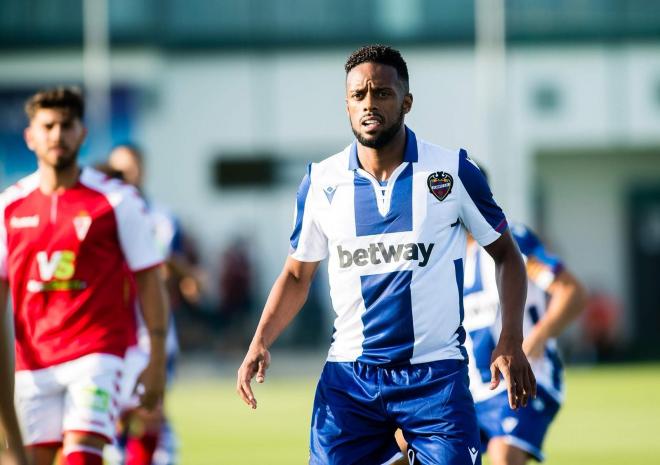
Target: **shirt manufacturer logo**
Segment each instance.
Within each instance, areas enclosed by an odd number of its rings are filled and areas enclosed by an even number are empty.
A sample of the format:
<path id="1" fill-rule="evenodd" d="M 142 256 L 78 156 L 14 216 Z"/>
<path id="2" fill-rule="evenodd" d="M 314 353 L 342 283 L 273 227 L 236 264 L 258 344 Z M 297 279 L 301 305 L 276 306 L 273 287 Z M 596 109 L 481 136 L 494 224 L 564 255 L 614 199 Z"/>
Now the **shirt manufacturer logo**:
<path id="1" fill-rule="evenodd" d="M 10 219 L 10 227 L 15 229 L 30 228 L 36 228 L 39 224 L 39 215 L 32 215 L 34 216 L 16 217 L 12 216 Z"/>
<path id="2" fill-rule="evenodd" d="M 328 186 L 323 189 L 323 191 L 327 198 L 329 203 L 332 203 L 333 198 L 336 191 L 336 186 Z"/>
<path id="3" fill-rule="evenodd" d="M 469 447 L 468 450 L 470 454 L 471 459 L 473 464 L 475 464 L 479 453 L 479 451 L 477 448 L 473 447 Z"/>

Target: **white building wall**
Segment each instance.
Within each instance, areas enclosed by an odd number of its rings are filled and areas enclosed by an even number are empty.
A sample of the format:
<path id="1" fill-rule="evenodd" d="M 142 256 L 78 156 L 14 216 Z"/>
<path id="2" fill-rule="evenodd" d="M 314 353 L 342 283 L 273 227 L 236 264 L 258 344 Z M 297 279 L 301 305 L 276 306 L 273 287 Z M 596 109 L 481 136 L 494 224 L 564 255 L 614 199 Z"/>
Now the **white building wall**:
<path id="1" fill-rule="evenodd" d="M 148 192 L 176 210 L 198 239 L 207 264 L 214 266 L 220 251 L 234 235 L 246 233 L 252 238 L 259 259 L 260 281 L 264 295 L 286 256 L 295 191 L 307 161 L 319 160 L 343 148 L 352 138 L 345 109 L 343 64 L 350 49 L 335 49 L 230 53 L 163 53 L 147 50 L 113 53 L 113 82 L 134 84 L 148 95 L 137 119 L 135 138 L 145 147 L 148 158 Z M 616 146 L 660 146 L 660 45 L 583 46 L 529 46 L 509 50 L 507 64 L 506 133 L 501 135 L 502 152 L 484 161 L 496 175 L 492 181 L 496 196 L 511 218 L 531 222 L 535 155 L 541 150 Z M 477 112 L 474 52 L 471 48 L 406 47 L 401 50 L 409 65 L 414 106 L 406 122 L 423 138 L 450 148 L 466 147 L 479 160 L 485 118 Z M 290 162 L 291 181 L 272 190 L 218 191 L 212 184 L 211 162 L 222 153 L 245 154 L 267 152 Z M 80 81 L 83 67 L 76 52 L 0 55 L 0 86 Z M 597 248 L 588 249 L 588 258 L 576 253 L 570 236 L 552 232 L 551 240 L 566 254 L 565 258 L 578 275 L 588 276 L 591 270 L 582 264 L 594 260 L 615 271 L 603 276 L 599 286 L 614 289 L 624 300 L 626 291 L 620 284 L 624 249 L 620 241 L 611 236 L 603 246 L 616 252 L 602 255 Z M 541 112 L 534 104 L 534 95 L 539 86 L 555 87 L 559 99 L 556 111 Z M 594 199 L 602 213 L 614 208 L 613 198 Z M 590 212 L 577 209 L 569 215 L 576 222 L 588 222 Z"/>

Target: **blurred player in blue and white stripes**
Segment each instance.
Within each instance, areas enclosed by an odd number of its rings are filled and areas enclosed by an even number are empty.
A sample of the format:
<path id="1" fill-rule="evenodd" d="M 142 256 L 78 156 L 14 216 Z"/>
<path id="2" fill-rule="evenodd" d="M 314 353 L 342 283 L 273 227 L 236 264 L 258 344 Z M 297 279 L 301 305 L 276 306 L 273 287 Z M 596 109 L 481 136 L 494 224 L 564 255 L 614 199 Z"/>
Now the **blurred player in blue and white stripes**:
<path id="1" fill-rule="evenodd" d="M 584 307 L 586 295 L 581 285 L 557 257 L 549 253 L 534 233 L 524 225 L 516 224 L 511 226 L 511 232 L 526 260 L 528 285 L 523 324 L 523 348 L 530 362 L 537 381 L 537 396 L 527 407 L 514 410 L 509 408 L 506 392 L 500 387 L 492 389 L 490 364 L 492 353 L 501 330 L 501 316 L 496 283 L 495 263 L 484 249 L 480 247 L 473 238 L 469 238 L 465 266 L 465 282 L 464 299 L 465 317 L 464 324 L 467 332 L 466 345 L 469 354 L 470 388 L 475 401 L 482 440 L 482 450 L 487 451 L 492 465 L 524 465 L 530 457 L 540 462 L 544 459 L 542 444 L 549 426 L 560 408 L 564 395 L 563 372 L 555 338 L 578 316 Z"/>
<path id="2" fill-rule="evenodd" d="M 136 407 L 134 391 L 136 379 L 143 368 L 150 345 L 149 338 L 143 324 L 138 324 L 138 343 L 127 351 L 126 360 L 126 368 L 122 383 L 122 402 L 124 430 L 120 439 L 123 444 L 126 465 L 170 465 L 176 463 L 177 442 L 176 437 L 162 408 L 149 412 Z M 153 223 L 156 241 L 169 269 L 173 267 L 180 269 L 183 255 L 181 233 L 178 221 L 169 210 L 146 198 L 150 218 Z M 143 157 L 139 148 L 131 144 L 123 144 L 115 147 L 111 152 L 108 159 L 108 168 L 118 173 L 124 181 L 135 186 L 142 192 L 144 169 Z M 166 343 L 168 383 L 173 379 L 176 360 L 179 351 L 173 318 L 170 318 Z"/>

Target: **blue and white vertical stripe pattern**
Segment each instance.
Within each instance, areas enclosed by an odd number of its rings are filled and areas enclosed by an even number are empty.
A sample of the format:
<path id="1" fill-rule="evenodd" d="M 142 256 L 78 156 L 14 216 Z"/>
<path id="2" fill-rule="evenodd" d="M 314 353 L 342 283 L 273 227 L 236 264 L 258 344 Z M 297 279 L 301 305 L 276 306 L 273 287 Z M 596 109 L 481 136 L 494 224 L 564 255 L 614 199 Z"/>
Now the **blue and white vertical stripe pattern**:
<path id="1" fill-rule="evenodd" d="M 465 266 L 465 275 L 464 304 L 466 315 L 464 323 L 468 335 L 466 345 L 469 355 L 470 389 L 476 402 L 484 401 L 496 395 L 506 388 L 502 385 L 497 390 L 489 390 L 491 355 L 501 332 L 501 317 L 498 292 L 496 282 L 494 261 L 483 248 L 475 246 L 468 249 Z M 528 276 L 528 287 L 523 320 L 523 332 L 526 336 L 545 313 L 548 301 L 547 287 L 564 267 L 560 259 L 549 253 L 530 229 L 522 225 L 516 224 L 511 226 L 511 232 L 526 260 L 532 258 L 544 265 L 543 279 L 539 280 L 539 276 Z M 557 350 L 556 340 L 548 340 L 543 358 L 530 360 L 538 385 L 560 403 L 563 398 L 564 391 L 562 366 Z"/>
<path id="2" fill-rule="evenodd" d="M 450 151 L 418 139 L 410 129 L 406 128 L 406 146 L 402 164 L 397 167 L 384 185 L 360 167 L 356 142 L 341 152 L 310 166 L 298 192 L 294 227 L 290 242 L 292 258 L 302 261 L 319 261 L 327 258 L 331 297 L 336 316 L 332 343 L 328 355 L 328 361 L 359 361 L 379 365 L 390 365 L 427 362 L 445 359 L 465 359 L 462 299 L 466 227 L 484 246 L 498 239 L 507 226 L 504 215 L 495 202 L 483 177 L 464 151 Z M 430 176 L 441 174 L 452 182 L 451 191 L 442 200 L 432 194 L 428 184 Z"/>

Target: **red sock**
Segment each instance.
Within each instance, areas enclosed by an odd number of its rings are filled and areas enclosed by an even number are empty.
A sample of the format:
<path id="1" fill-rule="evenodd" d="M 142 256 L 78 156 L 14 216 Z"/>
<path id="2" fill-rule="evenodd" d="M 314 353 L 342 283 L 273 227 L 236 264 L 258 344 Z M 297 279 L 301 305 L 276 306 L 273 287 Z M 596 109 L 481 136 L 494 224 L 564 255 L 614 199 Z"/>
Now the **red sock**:
<path id="1" fill-rule="evenodd" d="M 101 454 L 100 456 L 100 450 L 96 453 L 84 450 L 76 450 L 71 452 L 66 455 L 66 465 L 103 465 L 103 459 Z"/>
<path id="2" fill-rule="evenodd" d="M 153 456 L 158 443 L 158 433 L 147 433 L 140 437 L 129 437 L 126 444 L 126 465 L 151 465 Z"/>

